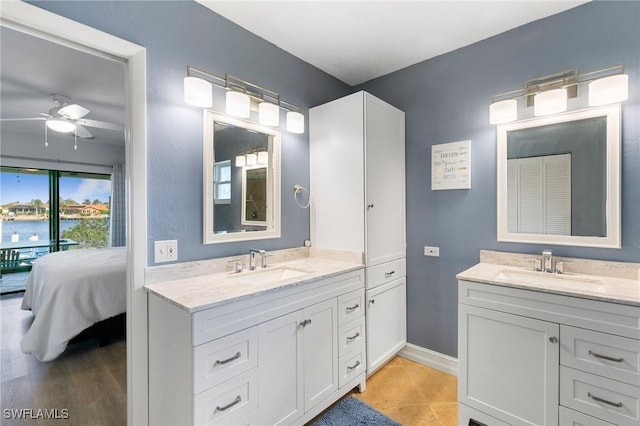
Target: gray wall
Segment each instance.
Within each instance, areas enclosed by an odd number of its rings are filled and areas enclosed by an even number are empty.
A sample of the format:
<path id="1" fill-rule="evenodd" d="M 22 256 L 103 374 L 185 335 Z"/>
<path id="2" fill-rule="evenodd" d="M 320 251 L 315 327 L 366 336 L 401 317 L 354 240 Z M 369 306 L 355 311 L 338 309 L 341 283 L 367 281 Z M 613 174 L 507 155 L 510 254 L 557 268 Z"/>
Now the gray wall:
<path id="1" fill-rule="evenodd" d="M 287 132 L 282 124 L 282 174 L 282 235 L 280 239 L 262 240 L 254 242 L 202 245 L 202 109 L 189 106 L 183 101 L 183 82 L 187 64 L 221 75 L 228 73 L 280 93 L 282 98 L 304 108 L 305 118 L 308 108 L 342 96 L 349 92 L 349 86 L 291 55 L 192 1 L 36 1 L 32 4 L 143 46 L 147 49 L 148 179 L 148 235 L 149 265 L 153 264 L 153 240 L 178 239 L 180 261 L 191 261 L 248 252 L 249 248 L 276 249 L 302 246 L 305 239 L 309 239 L 309 212 L 297 207 L 291 195 L 294 183 L 309 187 L 308 132 L 300 135 Z M 214 110 L 223 111 L 223 91 L 214 91 Z M 281 124 L 285 121 L 282 113 Z"/>
<path id="2" fill-rule="evenodd" d="M 630 98 L 622 106 L 622 250 L 550 246 L 556 255 L 640 262 L 640 256 L 640 130 L 640 84 L 640 2 L 592 2 L 568 11 L 521 27 L 475 44 L 415 65 L 367 83 L 357 88 L 367 90 L 406 112 L 407 208 L 408 339 L 411 343 L 453 356 L 457 355 L 457 288 L 455 274 L 477 263 L 479 249 L 539 253 L 547 246 L 528 244 L 500 243 L 496 242 L 496 129 L 489 124 L 488 110 L 491 96 L 523 87 L 525 80 L 572 68 L 585 72 L 623 63 L 630 78 Z M 430 191 L 430 145 L 472 139 L 472 190 Z M 440 246 L 440 258 L 426 257 L 422 255 L 424 245 Z M 570 110 L 584 106 L 584 99 L 570 99 Z"/>
<path id="3" fill-rule="evenodd" d="M 457 289 L 455 274 L 478 262 L 478 249 L 539 253 L 545 246 L 496 243 L 496 220 L 495 127 L 489 125 L 488 108 L 490 96 L 522 87 L 525 80 L 575 67 L 584 72 L 624 62 L 630 78 L 630 99 L 623 105 L 623 175 L 622 196 L 623 250 L 553 247 L 554 253 L 559 255 L 640 262 L 640 150 L 639 138 L 640 2 L 593 2 L 421 63 L 352 89 L 209 11 L 196 3 L 169 2 L 35 2 L 41 7 L 147 47 L 149 231 L 149 248 L 155 239 L 179 239 L 181 261 L 244 253 L 250 246 L 268 249 L 300 246 L 309 233 L 309 212 L 297 208 L 289 194 L 293 183 L 308 186 L 308 135 L 282 134 L 283 237 L 279 240 L 208 246 L 201 245 L 202 204 L 201 199 L 201 115 L 198 109 L 187 107 L 182 100 L 182 81 L 187 63 L 219 74 L 230 73 L 281 93 L 283 98 L 308 108 L 358 90 L 367 90 L 406 111 L 408 263 L 408 336 L 411 343 L 454 356 L 457 352 Z M 430 145 L 472 139 L 472 190 L 430 191 Z M 441 246 L 439 259 L 422 256 L 423 245 Z M 581 99 L 569 101 L 571 110 L 580 106 Z"/>

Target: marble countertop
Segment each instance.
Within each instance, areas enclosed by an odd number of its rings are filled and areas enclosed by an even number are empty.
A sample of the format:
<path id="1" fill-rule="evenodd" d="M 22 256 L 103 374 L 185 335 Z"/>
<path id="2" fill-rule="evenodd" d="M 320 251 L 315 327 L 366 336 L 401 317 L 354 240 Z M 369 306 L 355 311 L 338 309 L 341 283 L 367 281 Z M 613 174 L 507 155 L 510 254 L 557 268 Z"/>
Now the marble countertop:
<path id="1" fill-rule="evenodd" d="M 517 266 L 481 262 L 470 268 L 456 275 L 456 279 L 498 285 L 583 298 L 625 304 L 635 306 L 640 306 L 640 281 L 636 279 L 572 273 L 561 275 L 536 272 Z"/>
<path id="2" fill-rule="evenodd" d="M 364 264 L 327 258 L 313 257 L 305 257 L 274 264 L 264 269 L 260 268 L 254 271 L 244 271 L 238 274 L 231 272 L 220 272 L 200 275 L 183 278 L 177 278 L 162 282 L 149 283 L 144 286 L 146 290 L 191 313 L 234 302 L 295 286 L 307 285 L 322 279 L 364 268 Z M 304 274 L 276 281 L 269 281 L 248 283 L 252 277 L 265 272 L 269 273 L 281 268 L 286 268 L 292 271 L 294 276 L 297 271 L 303 271 Z"/>

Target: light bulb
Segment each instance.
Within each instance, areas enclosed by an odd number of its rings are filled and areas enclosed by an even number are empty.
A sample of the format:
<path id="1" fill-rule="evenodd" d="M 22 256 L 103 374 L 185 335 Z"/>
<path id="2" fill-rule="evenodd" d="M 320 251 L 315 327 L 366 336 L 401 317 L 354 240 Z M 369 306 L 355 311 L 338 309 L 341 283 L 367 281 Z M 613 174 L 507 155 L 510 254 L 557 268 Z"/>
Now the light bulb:
<path id="1" fill-rule="evenodd" d="M 490 124 L 498 124 L 505 123 L 517 120 L 517 102 L 514 98 L 492 103 L 490 106 Z"/>
<path id="2" fill-rule="evenodd" d="M 239 156 L 236 156 L 235 159 L 235 166 L 238 167 L 244 167 L 246 164 L 246 157 L 243 155 Z"/>
<path id="3" fill-rule="evenodd" d="M 234 91 L 228 91 L 226 94 L 226 110 L 227 114 L 238 117 L 244 118 L 248 118 L 250 115 L 250 100 L 249 96 L 243 93 Z"/>
<path id="4" fill-rule="evenodd" d="M 567 110 L 567 92 L 565 88 L 561 88 L 540 92 L 534 96 L 534 116 L 541 116 L 559 113 L 563 112 Z"/>
<path id="5" fill-rule="evenodd" d="M 272 103 L 266 102 L 261 102 L 259 105 L 259 122 L 264 125 L 271 126 L 278 126 L 279 124 L 280 108 L 276 105 Z"/>
<path id="6" fill-rule="evenodd" d="M 287 130 L 293 133 L 304 133 L 305 126 L 304 125 L 304 115 L 298 112 L 290 111 L 286 113 L 287 124 Z"/>
<path id="7" fill-rule="evenodd" d="M 256 153 L 246 154 L 246 165 L 249 166 L 253 166 L 257 164 L 257 157 Z"/>
<path id="8" fill-rule="evenodd" d="M 212 94 L 212 85 L 207 81 L 196 77 L 188 76 L 184 78 L 184 98 L 185 102 L 198 107 L 207 108 L 211 107 L 213 105 Z"/>
<path id="9" fill-rule="evenodd" d="M 588 88 L 588 100 L 589 106 L 597 106 L 620 102 L 628 99 L 628 75 L 624 74 L 620 74 L 598 79 L 589 83 Z"/>
<path id="10" fill-rule="evenodd" d="M 46 122 L 47 127 L 55 131 L 64 133 L 68 133 L 72 132 L 76 129 L 76 125 L 74 123 L 64 119 L 59 119 L 53 118 L 55 119 L 48 119 Z"/>

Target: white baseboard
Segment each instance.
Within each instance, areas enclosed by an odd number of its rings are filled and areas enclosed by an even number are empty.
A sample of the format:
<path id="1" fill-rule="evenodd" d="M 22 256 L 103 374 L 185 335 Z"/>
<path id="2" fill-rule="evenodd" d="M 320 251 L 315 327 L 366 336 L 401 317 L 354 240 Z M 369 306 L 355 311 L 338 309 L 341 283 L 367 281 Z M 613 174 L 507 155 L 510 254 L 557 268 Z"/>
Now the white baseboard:
<path id="1" fill-rule="evenodd" d="M 452 375 L 457 376 L 458 366 L 458 362 L 456 358 L 430 350 L 413 344 L 408 343 L 398 354 L 398 355 L 413 361 L 433 368 Z"/>

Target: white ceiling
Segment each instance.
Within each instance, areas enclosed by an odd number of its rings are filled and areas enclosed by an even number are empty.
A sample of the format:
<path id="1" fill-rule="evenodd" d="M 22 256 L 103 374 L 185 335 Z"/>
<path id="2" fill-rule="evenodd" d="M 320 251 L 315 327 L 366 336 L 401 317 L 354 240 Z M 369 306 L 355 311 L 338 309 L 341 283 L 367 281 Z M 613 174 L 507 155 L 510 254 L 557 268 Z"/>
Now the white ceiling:
<path id="1" fill-rule="evenodd" d="M 92 110 L 83 118 L 124 125 L 125 109 L 125 71 L 123 63 L 96 56 L 14 30 L 0 26 L 0 88 L 1 118 L 29 118 L 42 117 L 40 113 L 46 113 L 57 104 L 51 98 L 51 94 L 59 94 L 72 98 L 72 103 L 76 103 Z M 45 126 L 44 121 L 5 121 L 1 123 L 3 132 L 14 132 L 32 135 L 31 139 L 39 141 L 44 138 Z M 124 132 L 86 127 L 95 136 L 91 143 L 104 143 L 124 146 Z M 73 138 L 73 134 L 62 134 L 50 131 L 49 138 Z"/>
<path id="2" fill-rule="evenodd" d="M 352 86 L 476 42 L 525 24 L 566 10 L 586 2 L 549 0 L 540 1 L 362 1 L 247 1 L 195 0 L 203 5 L 288 52 Z"/>

